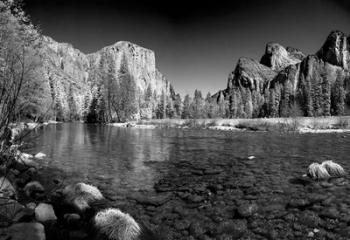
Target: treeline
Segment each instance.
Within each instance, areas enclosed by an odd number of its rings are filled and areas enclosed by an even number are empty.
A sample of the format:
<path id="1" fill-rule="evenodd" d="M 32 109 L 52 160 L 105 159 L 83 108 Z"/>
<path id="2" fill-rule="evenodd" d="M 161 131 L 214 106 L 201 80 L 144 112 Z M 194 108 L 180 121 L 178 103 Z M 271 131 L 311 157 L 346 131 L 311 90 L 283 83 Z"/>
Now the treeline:
<path id="1" fill-rule="evenodd" d="M 50 96 L 45 78 L 41 66 L 41 35 L 38 29 L 34 27 L 29 19 L 21 8 L 21 4 L 16 1 L 8 1 L 2 0 L 0 3 L 0 129 L 2 133 L 10 122 L 14 122 L 24 118 L 29 118 L 36 120 L 51 108 Z"/>
<path id="2" fill-rule="evenodd" d="M 315 70 L 309 75 L 300 74 L 300 79 L 297 91 L 294 90 L 294 82 L 287 78 L 283 74 L 279 75 L 282 77 L 281 81 L 276 81 L 270 88 L 267 93 L 267 108 L 266 115 L 269 117 L 285 117 L 304 116 L 308 117 L 331 116 L 339 116 L 348 114 L 347 110 L 350 106 L 350 78 L 349 74 L 340 69 L 336 69 L 336 71 L 330 71 L 325 68 L 317 68 L 312 66 Z M 309 66 L 304 66 L 300 66 L 305 69 L 312 68 Z M 293 72 L 291 79 L 295 78 L 295 72 Z M 291 66 L 289 70 L 296 71 Z"/>
<path id="3" fill-rule="evenodd" d="M 90 79 L 92 94 L 85 96 L 83 115 L 83 120 L 90 123 L 122 122 L 135 119 L 148 119 L 181 118 L 185 119 L 196 118 L 225 118 L 230 116 L 229 103 L 222 95 L 218 100 L 209 93 L 204 98 L 200 90 L 195 90 L 193 97 L 187 95 L 182 99 L 180 95 L 175 93 L 172 85 L 166 86 L 160 95 L 149 85 L 145 91 L 140 91 L 135 84 L 135 80 L 130 73 L 128 66 L 127 58 L 123 55 L 118 72 L 115 72 L 114 62 L 100 62 L 100 68 L 90 75 Z M 69 105 L 74 105 L 74 101 L 70 101 Z M 68 99 L 73 99 L 70 95 Z"/>

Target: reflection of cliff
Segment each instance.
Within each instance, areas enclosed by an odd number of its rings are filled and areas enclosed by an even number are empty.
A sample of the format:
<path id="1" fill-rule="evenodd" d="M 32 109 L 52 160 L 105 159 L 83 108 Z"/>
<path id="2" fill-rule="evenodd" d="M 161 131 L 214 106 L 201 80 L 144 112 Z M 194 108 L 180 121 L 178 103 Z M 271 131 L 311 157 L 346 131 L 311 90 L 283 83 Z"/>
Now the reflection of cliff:
<path id="1" fill-rule="evenodd" d="M 168 138 L 162 137 L 159 131 L 135 129 L 124 129 L 100 125 L 80 124 L 68 124 L 49 125 L 38 139 L 38 146 L 40 146 L 40 151 L 46 152 L 51 166 L 60 168 L 69 174 L 73 174 L 72 178 L 92 182 L 98 182 L 110 189 L 117 191 L 125 189 L 151 189 L 158 176 L 157 164 L 152 164 L 156 161 L 167 161 L 169 157 L 170 146 Z M 146 162 L 151 162 L 151 164 L 145 163 Z"/>

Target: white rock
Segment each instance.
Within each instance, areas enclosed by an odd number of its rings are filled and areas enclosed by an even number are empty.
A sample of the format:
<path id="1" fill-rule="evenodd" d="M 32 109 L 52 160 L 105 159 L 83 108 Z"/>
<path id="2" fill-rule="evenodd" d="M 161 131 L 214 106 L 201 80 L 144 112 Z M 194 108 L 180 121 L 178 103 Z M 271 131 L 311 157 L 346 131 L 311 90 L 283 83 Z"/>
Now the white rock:
<path id="1" fill-rule="evenodd" d="M 345 172 L 342 166 L 330 160 L 326 161 L 323 161 L 321 165 L 326 169 L 330 176 L 335 177 L 341 177 L 345 175 Z"/>
<path id="2" fill-rule="evenodd" d="M 31 130 L 32 130 L 38 127 L 39 125 L 39 123 L 26 123 L 28 129 Z"/>
<path id="3" fill-rule="evenodd" d="M 35 209 L 35 214 L 36 220 L 40 222 L 43 222 L 55 220 L 58 218 L 56 216 L 53 208 L 52 205 L 44 203 L 40 203 Z"/>
<path id="4" fill-rule="evenodd" d="M 43 159 L 47 156 L 45 155 L 47 154 L 41 152 L 37 153 L 34 157 L 38 159 Z"/>
<path id="5" fill-rule="evenodd" d="M 249 156 L 248 159 L 251 160 L 257 158 L 254 156 Z"/>
<path id="6" fill-rule="evenodd" d="M 124 213 L 117 209 L 109 208 L 111 209 L 106 209 L 98 212 L 94 218 L 94 222 L 97 229 L 102 233 L 109 237 L 107 239 L 126 240 L 136 240 L 141 233 L 141 229 L 137 222 L 128 214 Z"/>
<path id="7" fill-rule="evenodd" d="M 23 168 L 27 168 L 32 167 L 37 168 L 39 167 L 38 163 L 36 163 L 33 159 L 33 155 L 25 153 L 23 153 L 19 151 L 18 150 L 15 159 L 17 163 L 18 164 L 19 164 L 23 171 Z M 19 169 L 20 171 L 22 170 L 20 169 Z"/>
<path id="8" fill-rule="evenodd" d="M 314 163 L 310 164 L 307 171 L 308 171 L 308 175 L 313 179 L 326 179 L 330 177 L 330 176 L 327 170 L 323 165 L 317 163 Z"/>

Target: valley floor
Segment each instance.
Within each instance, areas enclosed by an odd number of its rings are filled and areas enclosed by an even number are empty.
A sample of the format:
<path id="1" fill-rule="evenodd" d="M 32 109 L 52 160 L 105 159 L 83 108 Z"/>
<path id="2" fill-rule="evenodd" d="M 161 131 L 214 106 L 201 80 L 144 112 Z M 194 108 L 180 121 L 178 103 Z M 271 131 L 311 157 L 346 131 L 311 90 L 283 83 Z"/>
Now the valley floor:
<path id="1" fill-rule="evenodd" d="M 316 133 L 343 132 L 350 132 L 350 116 L 334 116 L 330 117 L 308 117 L 286 118 L 267 118 L 245 119 L 162 119 L 142 120 L 137 122 L 119 123 L 113 123 L 109 125 L 120 127 L 147 128 L 147 129 L 162 128 L 178 128 L 223 130 L 228 131 L 274 131 L 285 132 Z"/>

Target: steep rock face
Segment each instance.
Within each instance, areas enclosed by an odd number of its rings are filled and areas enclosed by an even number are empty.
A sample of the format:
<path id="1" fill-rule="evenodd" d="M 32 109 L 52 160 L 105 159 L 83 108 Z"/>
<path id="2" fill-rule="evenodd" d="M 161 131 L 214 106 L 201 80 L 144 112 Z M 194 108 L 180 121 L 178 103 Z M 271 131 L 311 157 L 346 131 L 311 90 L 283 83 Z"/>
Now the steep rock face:
<path id="1" fill-rule="evenodd" d="M 281 70 L 290 65 L 295 64 L 301 61 L 304 57 L 303 53 L 294 48 L 289 47 L 287 51 L 284 47 L 277 43 L 267 43 L 265 53 L 261 59 L 260 63 L 271 68 L 273 70 L 277 71 Z"/>
<path id="2" fill-rule="evenodd" d="M 349 40 L 350 38 L 340 31 L 334 31 L 330 33 L 330 34 L 322 47 L 317 53 L 316 55 L 321 59 L 326 62 L 328 62 L 333 65 L 339 66 L 347 70 L 349 69 L 350 59 L 349 53 L 350 51 Z"/>
<path id="3" fill-rule="evenodd" d="M 163 94 L 168 97 L 170 96 L 170 84 L 161 73 L 157 70 L 155 60 L 154 52 L 136 45 L 129 42 L 118 42 L 115 44 L 104 48 L 94 53 L 86 55 L 69 44 L 65 43 L 59 43 L 48 37 L 44 37 L 43 46 L 43 65 L 44 73 L 49 81 L 52 98 L 55 117 L 59 119 L 81 119 L 88 110 L 93 100 L 97 85 L 102 84 L 104 80 L 103 77 L 106 73 L 111 73 L 117 82 L 122 56 L 126 59 L 129 71 L 135 82 L 137 89 L 137 98 L 143 98 L 148 88 L 152 90 L 152 96 L 158 101 Z M 137 113 L 134 117 L 137 118 L 143 117 L 148 118 L 152 118 L 152 111 L 147 111 L 136 105 Z M 147 114 L 140 114 L 143 112 L 147 112 Z"/>
<path id="4" fill-rule="evenodd" d="M 107 72 L 111 64 L 116 78 L 124 54 L 125 58 L 126 56 L 129 71 L 134 78 L 139 91 L 144 94 L 149 86 L 150 86 L 153 92 L 160 96 L 163 92 L 168 95 L 170 92 L 170 85 L 163 75 L 157 70 L 155 60 L 155 55 L 153 51 L 125 41 L 120 41 L 113 45 L 104 48 L 94 53 L 86 55 L 89 61 L 90 69 L 98 69 L 103 72 Z"/>
<path id="5" fill-rule="evenodd" d="M 53 117 L 62 120 L 82 116 L 84 107 L 84 97 L 90 94 L 90 89 L 87 84 L 89 64 L 87 57 L 83 53 L 76 49 L 72 45 L 65 43 L 59 43 L 48 37 L 44 37 L 43 44 L 43 55 L 42 60 L 45 77 L 49 83 L 52 99 Z"/>
<path id="6" fill-rule="evenodd" d="M 342 68 L 323 61 L 323 60 L 314 55 L 310 55 L 299 64 L 289 66 L 280 72 L 277 77 L 272 80 L 268 89 L 269 99 L 267 99 L 269 110 L 268 112 L 269 116 L 277 117 L 281 116 L 284 117 L 301 115 L 310 116 L 319 116 L 340 115 L 337 103 L 340 99 L 336 99 L 336 95 L 343 91 L 345 95 L 346 88 L 344 88 L 347 74 Z"/>
<path id="7" fill-rule="evenodd" d="M 252 59 L 246 58 L 240 58 L 235 69 L 230 75 L 228 81 L 228 87 L 225 95 L 229 97 L 233 117 L 258 117 L 261 115 L 260 111 L 264 102 L 264 90 L 270 79 L 273 79 L 277 74 L 276 72 Z"/>
<path id="8" fill-rule="evenodd" d="M 268 44 L 266 52 L 261 61 L 264 65 L 259 64 L 255 61 L 239 60 L 234 72 L 229 75 L 228 82 L 228 86 L 224 93 L 226 100 L 230 102 L 230 113 L 232 117 L 280 117 L 303 116 L 318 116 L 341 115 L 350 113 L 350 75 L 347 67 L 349 62 L 347 42 L 347 38 L 345 34 L 335 31 L 329 35 L 323 47 L 316 54 L 305 57 L 303 53 L 296 49 L 290 47 L 286 49 L 279 45 L 273 44 Z"/>

